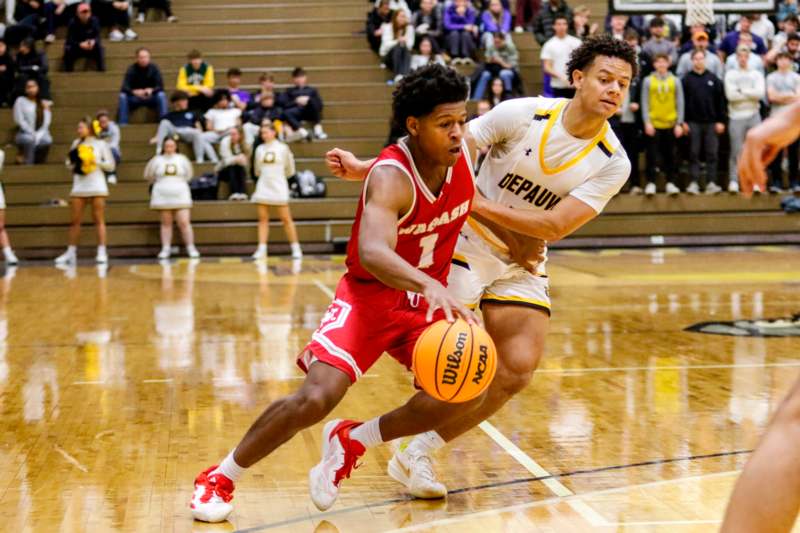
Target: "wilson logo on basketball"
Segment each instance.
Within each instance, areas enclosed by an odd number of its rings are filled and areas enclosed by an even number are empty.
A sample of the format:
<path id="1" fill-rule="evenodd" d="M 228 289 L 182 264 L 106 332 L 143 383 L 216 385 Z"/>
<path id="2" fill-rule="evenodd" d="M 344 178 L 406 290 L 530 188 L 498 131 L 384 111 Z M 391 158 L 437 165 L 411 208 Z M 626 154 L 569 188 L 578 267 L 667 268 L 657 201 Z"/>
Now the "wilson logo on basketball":
<path id="1" fill-rule="evenodd" d="M 439 400 L 456 403 L 468 401 L 482 394 L 494 378 L 496 367 L 496 352 L 494 344 L 486 331 L 482 328 L 460 319 L 452 323 L 442 320 L 428 327 L 418 339 L 414 349 L 413 368 L 417 382 L 426 393 Z"/>

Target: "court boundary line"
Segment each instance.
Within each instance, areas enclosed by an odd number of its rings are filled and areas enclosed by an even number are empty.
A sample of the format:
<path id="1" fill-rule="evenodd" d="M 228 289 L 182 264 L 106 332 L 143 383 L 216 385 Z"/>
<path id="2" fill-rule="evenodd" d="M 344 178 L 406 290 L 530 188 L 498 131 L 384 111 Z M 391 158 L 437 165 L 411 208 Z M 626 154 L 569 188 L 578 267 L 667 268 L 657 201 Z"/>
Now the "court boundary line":
<path id="1" fill-rule="evenodd" d="M 334 298 L 335 296 L 335 292 L 326 285 L 317 279 L 315 279 L 312 284 L 318 288 L 330 298 Z"/>
<path id="2" fill-rule="evenodd" d="M 704 370 L 723 369 L 746 368 L 789 368 L 800 367 L 800 361 L 792 361 L 790 362 L 758 363 L 724 364 L 691 365 L 655 366 L 606 367 L 562 368 L 544 368 L 535 370 L 537 374 L 572 374 L 629 371 L 666 370 L 672 371 L 675 370 Z"/>

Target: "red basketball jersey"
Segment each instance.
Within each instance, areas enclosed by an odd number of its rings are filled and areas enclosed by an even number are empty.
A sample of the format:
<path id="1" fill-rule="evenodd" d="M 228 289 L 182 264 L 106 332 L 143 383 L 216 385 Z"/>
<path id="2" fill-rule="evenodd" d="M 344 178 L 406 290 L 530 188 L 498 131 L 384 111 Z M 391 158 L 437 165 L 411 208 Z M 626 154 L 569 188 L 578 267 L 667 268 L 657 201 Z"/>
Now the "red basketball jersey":
<path id="1" fill-rule="evenodd" d="M 404 138 L 397 143 L 383 149 L 371 168 L 363 186 L 362 193 L 348 246 L 346 263 L 349 275 L 364 280 L 376 279 L 360 265 L 358 250 L 358 238 L 368 181 L 373 169 L 379 166 L 390 165 L 400 169 L 410 180 L 414 189 L 414 199 L 412 207 L 398 222 L 397 228 L 398 236 L 395 250 L 404 260 L 446 285 L 452 257 L 460 231 L 469 214 L 474 193 L 474 173 L 466 149 L 462 148 L 461 154 L 455 165 L 449 169 L 445 182 L 437 197 L 430 191 L 417 170 Z"/>

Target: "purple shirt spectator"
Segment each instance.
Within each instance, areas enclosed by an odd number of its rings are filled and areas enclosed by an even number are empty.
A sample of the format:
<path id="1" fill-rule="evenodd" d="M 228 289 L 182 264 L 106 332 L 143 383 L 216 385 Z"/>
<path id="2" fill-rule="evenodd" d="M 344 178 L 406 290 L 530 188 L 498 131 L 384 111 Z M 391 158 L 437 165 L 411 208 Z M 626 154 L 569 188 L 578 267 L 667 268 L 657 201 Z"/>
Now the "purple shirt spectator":
<path id="1" fill-rule="evenodd" d="M 484 11 L 481 17 L 481 28 L 482 32 L 499 32 L 508 33 L 512 30 L 511 26 L 512 18 L 510 13 L 507 9 L 503 9 L 501 23 L 498 25 L 497 21 L 488 10 Z"/>
<path id="2" fill-rule="evenodd" d="M 734 54 L 738 45 L 740 32 L 738 31 L 731 31 L 723 39 L 719 48 L 723 52 L 727 55 Z M 762 38 L 752 33 L 753 42 L 755 46 L 754 52 L 759 55 L 763 55 L 768 51 Z"/>
<path id="3" fill-rule="evenodd" d="M 465 26 L 471 25 L 475 25 L 476 21 L 476 11 L 471 7 L 467 7 L 466 11 L 463 15 L 457 14 L 457 7 L 455 1 L 445 9 L 444 18 L 444 27 L 446 31 L 463 30 Z"/>

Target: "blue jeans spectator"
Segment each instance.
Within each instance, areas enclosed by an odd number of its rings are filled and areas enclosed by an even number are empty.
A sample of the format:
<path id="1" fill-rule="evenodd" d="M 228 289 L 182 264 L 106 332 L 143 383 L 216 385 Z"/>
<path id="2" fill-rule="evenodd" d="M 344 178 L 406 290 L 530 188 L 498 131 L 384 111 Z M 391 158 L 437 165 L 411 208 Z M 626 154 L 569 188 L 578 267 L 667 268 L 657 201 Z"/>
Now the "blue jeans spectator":
<path id="1" fill-rule="evenodd" d="M 118 114 L 118 119 L 117 121 L 119 125 L 124 125 L 128 124 L 129 118 L 129 112 L 139 107 L 144 106 L 157 109 L 159 120 L 167 114 L 168 108 L 166 94 L 162 91 L 157 91 L 148 98 L 141 98 L 134 95 L 123 92 L 119 93 Z"/>
<path id="2" fill-rule="evenodd" d="M 476 85 L 473 100 L 482 100 L 488 84 L 493 77 L 492 73 L 485 69 L 481 74 L 479 79 Z M 505 91 L 510 92 L 513 88 L 514 72 L 509 69 L 500 69 L 499 76 L 503 82 Z"/>

